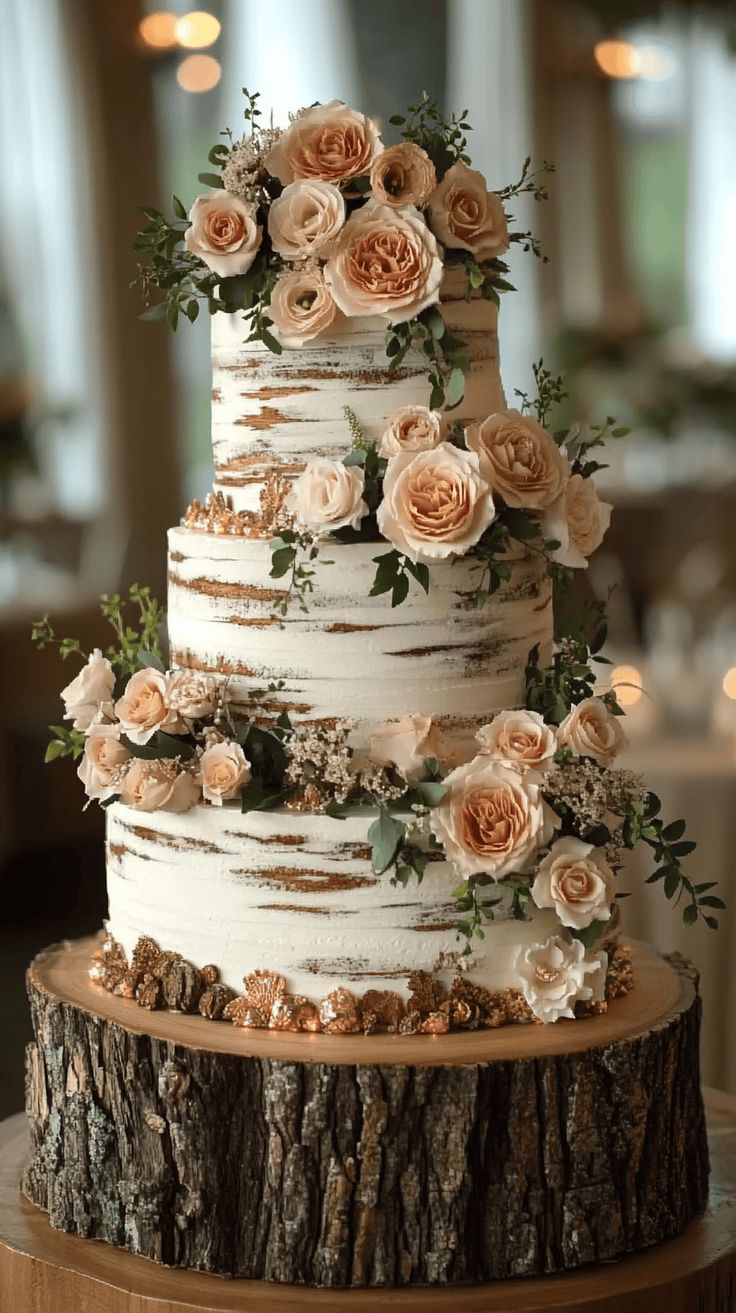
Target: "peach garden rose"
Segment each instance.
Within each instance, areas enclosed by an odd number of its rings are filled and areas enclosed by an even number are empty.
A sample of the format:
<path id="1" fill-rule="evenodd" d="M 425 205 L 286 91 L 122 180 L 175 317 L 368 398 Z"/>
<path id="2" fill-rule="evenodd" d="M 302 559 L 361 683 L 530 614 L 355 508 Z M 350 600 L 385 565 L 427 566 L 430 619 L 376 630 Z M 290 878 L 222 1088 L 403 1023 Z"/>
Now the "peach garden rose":
<path id="1" fill-rule="evenodd" d="M 435 188 L 437 180 L 434 166 L 426 151 L 414 142 L 402 142 L 382 150 L 374 159 L 370 174 L 371 188 L 374 196 L 382 203 L 395 206 L 411 205 L 420 206 L 427 201 Z"/>
<path id="2" fill-rule="evenodd" d="M 200 786 L 198 778 L 187 770 L 182 770 L 177 762 L 167 759 L 148 760 L 141 758 L 133 758 L 125 773 L 120 792 L 120 798 L 123 803 L 141 811 L 151 812 L 157 810 L 175 813 L 187 811 L 200 800 Z"/>
<path id="3" fill-rule="evenodd" d="M 84 752 L 79 764 L 77 773 L 84 786 L 87 797 L 102 802 L 119 792 L 124 767 L 131 760 L 131 752 L 120 742 L 121 728 L 118 724 L 100 724 L 92 725 L 86 740 Z"/>
<path id="4" fill-rule="evenodd" d="M 465 554 L 478 540 L 493 520 L 495 512 L 492 496 L 478 456 L 447 443 L 442 443 L 432 450 L 399 455 L 389 461 L 383 484 L 383 500 L 378 508 L 377 521 L 380 534 L 415 562 Z"/>
<path id="5" fill-rule="evenodd" d="M 377 125 L 368 117 L 337 100 L 303 110 L 280 135 L 265 159 L 265 168 L 285 185 L 299 179 L 314 179 L 340 183 L 369 171 L 373 158 L 382 147 Z"/>
<path id="6" fill-rule="evenodd" d="M 545 538 L 559 542 L 561 546 L 552 553 L 554 559 L 563 565 L 573 568 L 587 568 L 588 558 L 600 545 L 609 526 L 612 510 L 611 505 L 599 499 L 593 480 L 577 474 L 570 478 L 560 496 L 545 512 L 542 518 L 542 528 Z"/>
<path id="7" fill-rule="evenodd" d="M 268 230 L 274 250 L 286 260 L 302 260 L 318 254 L 324 256 L 345 222 L 345 202 L 339 189 L 332 183 L 318 180 L 302 179 L 288 185 L 279 197 L 272 202 L 268 218 Z"/>
<path id="8" fill-rule="evenodd" d="M 123 695 L 115 704 L 115 714 L 128 738 L 136 744 L 145 745 L 158 730 L 173 734 L 186 732 L 186 727 L 176 711 L 170 708 L 167 701 L 167 680 L 164 674 L 152 668 L 145 668 L 135 673 L 128 681 Z"/>
<path id="9" fill-rule="evenodd" d="M 569 462 L 553 438 L 533 416 L 521 414 L 516 408 L 492 414 L 481 423 L 472 424 L 465 429 L 467 446 L 487 458 L 492 489 L 510 506 L 532 511 L 548 507 L 563 491 L 570 474 Z"/>
<path id="10" fill-rule="evenodd" d="M 572 836 L 564 836 L 556 841 L 541 862 L 531 888 L 532 899 L 538 908 L 553 908 L 563 925 L 575 929 L 583 929 L 593 922 L 610 919 L 615 889 L 614 875 L 602 852 L 580 839 Z"/>
<path id="11" fill-rule="evenodd" d="M 196 720 L 206 718 L 214 713 L 216 705 L 216 685 L 213 678 L 187 670 L 177 670 L 168 674 L 166 679 L 165 702 L 170 711 L 187 720 Z"/>
<path id="12" fill-rule="evenodd" d="M 221 741 L 207 746 L 200 759 L 200 767 L 203 797 L 211 803 L 221 806 L 224 801 L 238 797 L 243 787 L 251 779 L 251 767 L 239 743 L 232 741 Z"/>
<path id="13" fill-rule="evenodd" d="M 64 720 L 72 720 L 74 729 L 87 731 L 102 710 L 111 709 L 111 703 L 115 682 L 115 676 L 109 660 L 103 656 L 100 649 L 94 649 L 90 655 L 86 664 L 75 677 L 62 691 L 60 695 L 65 704 Z"/>
<path id="14" fill-rule="evenodd" d="M 457 161 L 447 172 L 429 199 L 429 223 L 436 235 L 446 247 L 470 250 L 477 260 L 486 260 L 502 254 L 509 248 L 508 228 L 502 200 L 497 194 L 490 191 L 482 173 L 471 168 L 464 161 Z"/>
<path id="15" fill-rule="evenodd" d="M 602 766 L 610 763 L 628 745 L 621 722 L 622 718 L 613 714 L 600 697 L 589 697 L 573 707 L 558 729 L 558 746 L 571 748 L 576 754 L 593 758 Z"/>
<path id="16" fill-rule="evenodd" d="M 513 763 L 518 767 L 538 770 L 549 767 L 557 747 L 556 735 L 553 729 L 545 723 L 541 715 L 533 710 L 503 710 L 487 725 L 478 730 L 475 736 L 482 753 L 491 757 Z"/>
<path id="17" fill-rule="evenodd" d="M 318 532 L 330 532 L 346 527 L 357 529 L 368 508 L 363 498 L 364 480 L 363 471 L 353 466 L 346 466 L 342 462 L 325 459 L 316 459 L 308 463 L 304 471 L 296 481 L 285 505 L 305 527 Z"/>
<path id="18" fill-rule="evenodd" d="M 321 270 L 317 268 L 306 268 L 287 272 L 279 277 L 273 289 L 268 312 L 279 340 L 286 347 L 298 347 L 316 337 L 331 326 L 336 317 L 337 309 L 324 280 Z"/>
<path id="19" fill-rule="evenodd" d="M 441 441 L 441 418 L 439 413 L 422 406 L 409 405 L 401 408 L 392 415 L 382 436 L 378 453 L 385 458 L 390 458 L 405 452 L 416 452 L 434 449 Z"/>
<path id="20" fill-rule="evenodd" d="M 448 859 L 462 877 L 484 872 L 499 880 L 513 872 L 522 874 L 531 869 L 537 851 L 548 843 L 558 822 L 554 813 L 542 796 L 541 785 L 533 772 L 521 772 L 510 765 L 482 755 L 450 772 L 444 782 L 449 792 L 432 812 L 433 827 Z"/>
<path id="21" fill-rule="evenodd" d="M 425 760 L 436 755 L 436 746 L 431 717 L 419 715 L 409 715 L 379 728 L 369 737 L 368 754 L 370 760 L 379 766 L 394 765 L 409 783 L 415 783 L 425 778 L 426 774 Z"/>
<path id="22" fill-rule="evenodd" d="M 352 213 L 338 237 L 325 267 L 325 278 L 338 308 L 347 316 L 383 315 L 393 323 L 410 319 L 438 300 L 443 267 L 436 241 L 418 210 L 409 206 L 399 209 L 370 200 Z"/>
<path id="23" fill-rule="evenodd" d="M 257 223 L 255 208 L 248 202 L 223 190 L 216 190 L 208 195 L 197 197 L 189 213 L 190 225 L 184 236 L 186 249 L 201 260 L 221 278 L 244 274 L 250 269 L 261 245 L 262 229 Z"/>

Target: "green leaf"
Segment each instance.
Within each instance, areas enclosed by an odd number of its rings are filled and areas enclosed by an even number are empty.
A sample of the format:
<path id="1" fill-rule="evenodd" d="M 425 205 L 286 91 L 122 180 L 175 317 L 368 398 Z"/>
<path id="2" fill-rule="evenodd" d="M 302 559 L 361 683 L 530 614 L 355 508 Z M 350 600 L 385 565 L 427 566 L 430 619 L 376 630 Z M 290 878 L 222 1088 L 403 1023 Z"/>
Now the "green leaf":
<path id="1" fill-rule="evenodd" d="M 149 760 L 179 758 L 186 761 L 194 756 L 195 750 L 192 744 L 185 739 L 168 734 L 162 731 L 157 731 L 146 744 L 136 744 L 125 735 L 121 735 L 121 741 L 134 756 Z"/>
<path id="2" fill-rule="evenodd" d="M 684 833 L 686 828 L 686 822 L 683 818 L 672 822 L 664 827 L 662 831 L 662 838 L 669 842 L 680 839 Z"/>
<path id="3" fill-rule="evenodd" d="M 393 584 L 391 604 L 393 609 L 402 604 L 408 595 L 409 587 L 409 577 L 407 573 L 403 572 L 397 575 Z"/>
<path id="4" fill-rule="evenodd" d="M 447 792 L 447 787 L 444 783 L 435 781 L 423 781 L 414 786 L 413 792 L 417 793 L 423 802 L 428 806 L 432 807 L 437 805 L 445 796 Z"/>
<path id="5" fill-rule="evenodd" d="M 202 172 L 198 174 L 198 180 L 204 184 L 219 189 L 224 189 L 224 184 L 220 174 L 209 172 Z"/>
<path id="6" fill-rule="evenodd" d="M 681 878 L 679 872 L 675 869 L 670 869 L 667 873 L 664 879 L 664 893 L 667 899 L 672 899 L 676 893 L 679 887 Z"/>
<path id="7" fill-rule="evenodd" d="M 441 313 L 437 307 L 435 305 L 425 312 L 424 319 L 434 341 L 440 341 L 443 337 L 445 333 L 445 322 Z"/>
<path id="8" fill-rule="evenodd" d="M 372 866 L 376 874 L 382 874 L 392 864 L 405 835 L 406 827 L 402 822 L 391 816 L 385 808 L 381 808 L 378 817 L 369 828 L 367 837 L 372 847 Z"/>
<path id="9" fill-rule="evenodd" d="M 63 756 L 69 755 L 68 749 L 66 744 L 58 740 L 52 740 L 47 746 L 44 758 L 44 762 L 47 764 Z"/>
<path id="10" fill-rule="evenodd" d="M 290 546 L 277 549 L 273 552 L 272 559 L 272 566 L 270 572 L 270 577 L 277 579 L 282 577 L 289 571 L 293 564 L 296 557 L 296 552 L 294 548 Z"/>
<path id="11" fill-rule="evenodd" d="M 698 909 L 696 904 L 689 904 L 684 908 L 682 916 L 683 923 L 688 926 L 691 926 L 695 924 L 698 918 Z"/>
<path id="12" fill-rule="evenodd" d="M 241 795 L 241 812 L 260 811 L 272 809 L 278 806 L 293 794 L 293 789 L 274 789 L 266 785 L 260 777 L 253 777 L 244 788 Z"/>
<path id="13" fill-rule="evenodd" d="M 283 346 L 266 328 L 262 328 L 259 334 L 259 338 L 273 354 L 280 355 L 283 351 Z"/>
<path id="14" fill-rule="evenodd" d="M 172 198 L 172 203 L 174 212 L 179 220 L 187 220 L 188 217 L 186 209 L 180 199 L 174 194 Z"/>
<path id="15" fill-rule="evenodd" d="M 462 369 L 456 367 L 451 370 L 445 391 L 445 401 L 447 409 L 451 409 L 457 406 L 462 401 L 465 390 L 465 376 Z"/>
<path id="16" fill-rule="evenodd" d="M 161 673 L 165 673 L 164 663 L 158 655 L 151 651 L 140 648 L 138 650 L 138 660 L 141 668 L 153 668 Z"/>

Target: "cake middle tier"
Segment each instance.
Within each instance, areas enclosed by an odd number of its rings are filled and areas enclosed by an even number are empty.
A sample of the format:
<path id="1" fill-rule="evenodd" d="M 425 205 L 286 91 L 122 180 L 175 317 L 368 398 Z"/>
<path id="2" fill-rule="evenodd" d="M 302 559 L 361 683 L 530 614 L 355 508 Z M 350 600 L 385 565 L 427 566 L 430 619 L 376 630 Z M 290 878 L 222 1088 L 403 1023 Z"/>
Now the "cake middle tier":
<path id="1" fill-rule="evenodd" d="M 284 583 L 270 578 L 271 551 L 264 541 L 176 528 L 169 530 L 168 621 L 172 665 L 209 673 L 228 680 L 228 698 L 235 707 L 252 705 L 251 694 L 277 684 L 265 699 L 270 710 L 287 711 L 294 720 L 355 719 L 359 738 L 388 721 L 409 714 L 425 714 L 458 738 L 466 737 L 498 711 L 524 703 L 524 671 L 530 649 L 538 643 L 542 661 L 549 659 L 552 636 L 551 582 L 540 556 L 523 552 L 509 558 L 510 578 L 480 607 L 468 604 L 467 593 L 478 585 L 480 562 L 461 559 L 432 566 L 429 594 L 413 583 L 406 602 L 392 609 L 389 595 L 369 596 L 377 557 L 387 545 L 325 543 L 316 566 L 315 586 L 305 614 L 294 597 L 283 617 L 277 610 L 286 593 Z"/>

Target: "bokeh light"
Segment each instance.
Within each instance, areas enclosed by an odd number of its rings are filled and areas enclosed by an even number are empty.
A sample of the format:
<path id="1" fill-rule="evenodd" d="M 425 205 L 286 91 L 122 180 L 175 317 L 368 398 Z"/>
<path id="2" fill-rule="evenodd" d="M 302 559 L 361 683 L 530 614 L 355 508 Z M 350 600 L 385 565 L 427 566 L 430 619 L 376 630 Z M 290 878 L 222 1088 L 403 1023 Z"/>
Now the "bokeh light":
<path id="1" fill-rule="evenodd" d="M 618 702 L 623 707 L 633 706 L 641 699 L 643 692 L 642 673 L 637 667 L 628 665 L 615 666 L 611 674 L 611 684 L 615 690 Z"/>
<path id="2" fill-rule="evenodd" d="M 641 64 L 641 55 L 639 49 L 630 42 L 622 40 L 605 40 L 597 43 L 594 48 L 594 57 L 599 67 L 606 76 L 619 79 L 628 79 L 640 76 L 642 71 Z"/>
<path id="3" fill-rule="evenodd" d="M 222 71 L 220 63 L 214 57 L 206 55 L 191 55 L 184 58 L 177 68 L 176 76 L 179 86 L 187 92 L 200 93 L 208 91 L 214 88 L 220 80 Z"/>
<path id="4" fill-rule="evenodd" d="M 144 45 L 156 50 L 166 50 L 174 47 L 179 43 L 176 31 L 177 25 L 177 19 L 175 14 L 167 11 L 157 11 L 146 16 L 140 20 L 138 27 L 139 36 Z"/>
<path id="5" fill-rule="evenodd" d="M 179 19 L 175 25 L 175 31 L 176 39 L 181 46 L 190 49 L 201 49 L 212 45 L 219 37 L 221 29 L 221 24 L 215 16 L 206 11 L 191 11 Z"/>
<path id="6" fill-rule="evenodd" d="M 723 691 L 728 698 L 736 701 L 736 666 L 729 669 L 724 676 L 722 682 Z"/>

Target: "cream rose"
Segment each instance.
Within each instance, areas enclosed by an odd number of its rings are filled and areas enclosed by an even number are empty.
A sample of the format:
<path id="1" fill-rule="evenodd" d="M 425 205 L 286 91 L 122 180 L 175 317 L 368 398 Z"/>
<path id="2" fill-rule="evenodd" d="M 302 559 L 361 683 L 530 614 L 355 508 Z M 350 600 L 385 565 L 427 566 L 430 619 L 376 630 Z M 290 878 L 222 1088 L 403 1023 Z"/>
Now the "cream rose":
<path id="1" fill-rule="evenodd" d="M 94 649 L 88 658 L 87 663 L 76 676 L 62 691 L 60 695 L 65 704 L 64 719 L 73 721 L 73 728 L 79 730 L 88 730 L 101 712 L 112 712 L 111 701 L 115 683 L 115 676 L 110 663 L 102 654 L 101 649 Z"/>
<path id="2" fill-rule="evenodd" d="M 268 230 L 274 250 L 286 260 L 300 260 L 319 254 L 323 257 L 345 221 L 345 201 L 339 189 L 330 182 L 307 179 L 302 179 L 287 185 L 282 194 L 271 203 L 268 220 Z"/>
<path id="3" fill-rule="evenodd" d="M 533 417 L 513 409 L 493 414 L 480 424 L 471 424 L 464 432 L 469 449 L 484 455 L 488 459 L 492 488 L 510 506 L 533 510 L 549 507 L 561 493 L 569 477 L 570 469 L 569 462 L 551 435 Z"/>
<path id="4" fill-rule="evenodd" d="M 262 241 L 262 228 L 257 225 L 255 208 L 243 199 L 221 190 L 196 198 L 189 214 L 191 226 L 186 230 L 184 239 L 186 249 L 198 258 L 221 278 L 247 273 L 253 263 Z"/>
<path id="5" fill-rule="evenodd" d="M 537 874 L 531 888 L 532 897 L 537 907 L 554 909 L 563 926 L 582 930 L 594 921 L 602 921 L 610 919 L 615 890 L 615 877 L 602 852 L 578 838 L 566 836 L 557 840 L 540 863 Z"/>
<path id="6" fill-rule="evenodd" d="M 437 756 L 440 744 L 430 717 L 419 715 L 410 715 L 379 728 L 369 737 L 368 754 L 370 760 L 380 766 L 394 765 L 409 783 L 415 783 L 425 778 L 426 774 L 425 760 Z"/>
<path id="7" fill-rule="evenodd" d="M 316 459 L 308 463 L 304 471 L 296 481 L 286 501 L 286 506 L 305 527 L 320 532 L 330 532 L 346 527 L 357 529 L 368 508 L 363 498 L 364 478 L 363 471 L 354 466 L 345 466 L 342 462 L 325 459 Z"/>
<path id="8" fill-rule="evenodd" d="M 497 194 L 489 191 L 483 174 L 470 168 L 466 163 L 459 161 L 452 165 L 429 199 L 429 223 L 438 237 L 447 247 L 469 249 L 478 260 L 487 260 L 501 254 L 509 248 L 508 228 L 502 200 Z"/>
<path id="9" fill-rule="evenodd" d="M 432 813 L 433 827 L 448 859 L 462 876 L 485 872 L 499 880 L 512 872 L 523 874 L 531 868 L 536 852 L 549 843 L 558 819 L 542 796 L 541 787 L 533 772 L 522 772 L 510 765 L 483 755 L 449 773 L 444 782 L 449 791 Z"/>
<path id="10" fill-rule="evenodd" d="M 337 309 L 320 270 L 308 269 L 287 272 L 278 279 L 273 289 L 268 312 L 280 342 L 286 347 L 298 347 L 311 340 L 330 327 L 336 317 Z"/>
<path id="11" fill-rule="evenodd" d="M 422 206 L 429 198 L 437 184 L 435 168 L 426 151 L 414 142 L 403 142 L 385 149 L 374 158 L 370 174 L 370 181 L 373 194 L 381 203 L 396 206 L 411 205 Z"/>
<path id="12" fill-rule="evenodd" d="M 77 770 L 78 776 L 84 786 L 87 797 L 102 802 L 120 792 L 122 777 L 126 763 L 130 760 L 131 754 L 120 741 L 121 727 L 116 724 L 96 724 L 91 727 L 85 744 L 85 749 Z"/>
<path id="13" fill-rule="evenodd" d="M 467 553 L 494 519 L 495 510 L 488 483 L 483 475 L 478 454 L 459 449 L 450 444 L 442 443 L 434 449 L 416 454 L 408 452 L 389 461 L 383 484 L 383 500 L 378 508 L 377 521 L 379 532 L 400 551 L 405 553 L 415 562 Z"/>
<path id="14" fill-rule="evenodd" d="M 561 495 L 544 513 L 541 522 L 545 538 L 560 542 L 560 547 L 552 553 L 554 559 L 561 564 L 574 568 L 587 568 L 587 558 L 599 547 L 610 524 L 612 506 L 600 500 L 592 479 L 573 474 L 569 479 Z"/>
<path id="15" fill-rule="evenodd" d="M 123 695 L 115 704 L 115 714 L 127 736 L 133 742 L 140 745 L 146 744 L 158 729 L 173 734 L 186 732 L 186 728 L 176 712 L 169 707 L 167 701 L 167 680 L 164 674 L 152 668 L 144 668 L 133 675 L 129 680 Z"/>
<path id="16" fill-rule="evenodd" d="M 338 100 L 307 108 L 282 133 L 265 158 L 265 168 L 285 185 L 297 179 L 315 179 L 338 183 L 368 172 L 375 154 L 382 148 L 377 126 L 372 120 Z"/>
<path id="17" fill-rule="evenodd" d="M 607 956 L 604 952 L 588 954 L 580 940 L 569 940 L 559 936 L 550 936 L 546 942 L 518 949 L 514 963 L 519 985 L 531 1010 L 543 1023 L 553 1023 L 562 1018 L 575 1018 L 574 1006 L 578 1002 L 601 1002 L 605 995 Z"/>
<path id="18" fill-rule="evenodd" d="M 215 710 L 217 698 L 216 684 L 213 678 L 185 670 L 177 670 L 167 675 L 165 691 L 165 702 L 170 711 L 187 720 L 197 720 L 211 716 Z"/>
<path id="19" fill-rule="evenodd" d="M 405 452 L 416 452 L 430 450 L 438 446 L 441 441 L 441 419 L 439 413 L 422 406 L 404 406 L 391 416 L 381 439 L 379 454 L 386 458 L 391 458 Z"/>
<path id="20" fill-rule="evenodd" d="M 372 199 L 352 214 L 339 234 L 325 269 L 325 278 L 338 308 L 347 316 L 383 315 L 393 323 L 410 319 L 438 300 L 443 268 L 436 241 L 418 210 L 410 207 L 395 210 Z"/>
<path id="21" fill-rule="evenodd" d="M 180 813 L 188 810 L 200 800 L 200 783 L 197 777 L 170 759 L 147 760 L 135 757 L 128 767 L 123 778 L 120 796 L 122 802 L 141 811 L 150 812 L 157 810 L 175 813 Z"/>
<path id="22" fill-rule="evenodd" d="M 251 767 L 239 743 L 232 741 L 223 741 L 206 748 L 200 759 L 200 766 L 203 797 L 208 801 L 216 805 L 222 805 L 223 801 L 238 797 L 242 788 L 251 779 Z"/>
<path id="23" fill-rule="evenodd" d="M 621 718 L 613 714 L 601 698 L 591 697 L 582 701 L 574 707 L 560 725 L 558 731 L 558 746 L 571 748 L 577 754 L 593 758 L 601 765 L 606 765 L 627 747 L 627 740 L 621 724 Z"/>
<path id="24" fill-rule="evenodd" d="M 521 709 L 502 711 L 495 716 L 492 722 L 478 730 L 475 736 L 482 754 L 512 763 L 520 768 L 543 769 L 549 766 L 557 747 L 556 734 L 537 712 Z"/>

